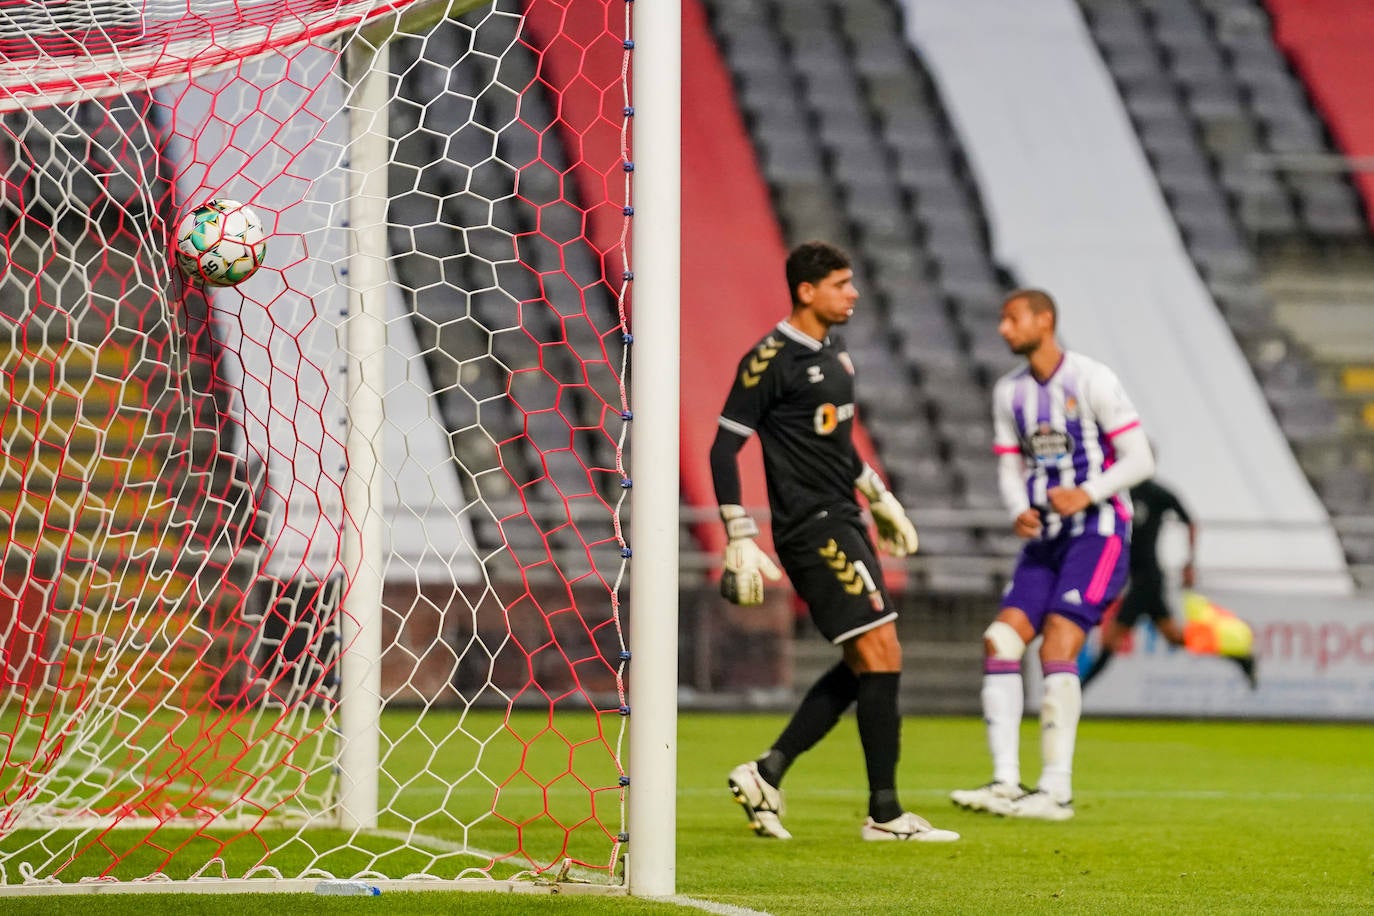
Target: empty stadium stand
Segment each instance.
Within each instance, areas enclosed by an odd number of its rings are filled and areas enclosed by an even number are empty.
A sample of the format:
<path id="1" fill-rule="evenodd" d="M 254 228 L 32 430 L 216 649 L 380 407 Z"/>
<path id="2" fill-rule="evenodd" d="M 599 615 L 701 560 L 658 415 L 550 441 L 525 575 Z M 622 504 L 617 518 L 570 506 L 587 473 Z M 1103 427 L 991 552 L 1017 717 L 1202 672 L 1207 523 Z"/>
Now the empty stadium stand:
<path id="1" fill-rule="evenodd" d="M 905 22 L 900 3 L 882 0 L 853 3 L 708 0 L 712 26 L 734 74 L 738 95 L 788 240 L 821 234 L 851 246 L 865 259 L 860 275 L 873 307 L 848 330 L 868 377 L 881 376 L 881 391 L 860 391 L 861 405 L 903 497 L 937 519 L 998 509 L 987 452 L 987 383 L 1009 363 L 990 314 L 1011 276 L 1000 272 L 989 251 L 981 205 L 960 141 L 918 56 L 895 37 Z M 1332 374 L 1279 318 L 1265 268 L 1276 250 L 1350 248 L 1366 244 L 1368 234 L 1358 196 L 1341 172 L 1294 169 L 1292 163 L 1333 153 L 1324 125 L 1271 37 L 1269 16 L 1256 0 L 1083 0 L 1078 4 L 1113 78 L 1193 263 L 1260 381 L 1265 398 L 1324 504 L 1340 515 L 1368 513 L 1358 481 L 1369 474 L 1348 434 L 1351 410 L 1364 409 L 1358 393 L 1333 401 Z M 930 552 L 995 557 L 1016 547 L 995 527 L 951 525 L 930 538 Z M 1364 559 L 1363 542 L 1341 521 L 1347 551 L 1357 566 Z"/>
<path id="2" fill-rule="evenodd" d="M 1330 479 L 1322 481 L 1324 490 L 1345 515 L 1346 543 L 1353 561 L 1360 564 L 1368 581 L 1374 581 L 1374 523 L 1374 504 L 1370 500 L 1370 475 L 1374 470 L 1374 370 L 1374 249 L 1365 238 L 1360 245 L 1348 244 L 1333 250 L 1298 250 L 1276 264 L 1266 281 L 1280 303 L 1280 317 L 1304 339 L 1321 360 L 1319 379 L 1334 401 L 1345 433 L 1337 449 L 1321 449 L 1313 459 L 1323 459 Z M 1374 149 L 1374 130 L 1364 89 L 1374 77 L 1374 65 L 1367 50 L 1374 41 L 1374 10 L 1357 0 L 1318 0 L 1314 2 L 1267 0 L 1265 8 L 1271 16 L 1274 42 L 1303 84 L 1315 110 L 1321 115 L 1333 142 L 1328 155 L 1300 157 L 1287 166 L 1308 181 L 1314 173 L 1353 183 L 1361 198 L 1366 226 L 1374 208 L 1374 172 L 1369 165 Z"/>
<path id="3" fill-rule="evenodd" d="M 1210 533 L 1200 544 L 1199 564 L 1208 581 L 1285 589 L 1349 589 L 1349 577 L 1328 517 L 1297 465 L 1251 371 L 1188 255 L 1185 243 L 1210 252 L 1210 272 L 1244 277 L 1248 252 L 1230 243 L 1225 207 L 1196 189 L 1177 199 L 1186 209 L 1171 212 L 1147 158 L 1163 150 L 1182 161 L 1189 151 L 1184 145 L 1142 142 L 1073 2 L 1046 1 L 1030 6 L 993 0 L 925 0 L 908 5 L 907 33 L 929 64 L 978 176 L 997 256 L 1022 282 L 1049 287 L 1060 298 L 1063 338 L 1114 367 L 1140 409 L 1147 429 L 1162 449 L 1161 476 L 1180 487 Z"/>
<path id="4" fill-rule="evenodd" d="M 579 190 L 564 155 L 548 100 L 533 89 L 518 97 L 506 87 L 527 85 L 537 63 L 528 48 L 514 42 L 515 19 L 505 33 L 491 21 L 478 30 L 450 21 L 426 41 L 403 39 L 394 53 L 402 94 L 416 104 L 392 106 L 390 131 L 397 142 L 391 177 L 394 194 L 390 214 L 394 268 L 412 294 L 406 303 L 471 500 L 475 534 L 493 562 L 504 539 L 524 566 L 553 551 L 573 576 L 586 563 L 609 574 L 620 561 L 617 549 L 588 550 L 586 545 L 615 543 L 608 513 L 591 509 L 598 496 L 614 499 L 618 491 L 613 442 L 601 433 L 603 402 L 620 402 L 615 380 L 608 366 L 578 356 L 598 352 L 607 327 L 614 327 L 615 300 L 602 283 L 602 253 L 584 233 L 581 213 L 571 205 Z M 554 303 L 585 303 L 585 315 L 561 312 Z M 479 43 L 470 66 L 453 68 L 450 64 Z M 583 458 L 568 449 L 575 440 Z"/>
<path id="5" fill-rule="evenodd" d="M 1352 21 L 1321 5 L 1270 3 L 1302 21 L 1279 33 L 1259 0 L 1080 0 L 1086 21 L 1115 80 L 1199 270 L 1247 354 L 1269 402 L 1325 505 L 1337 518 L 1349 559 L 1360 569 L 1374 560 L 1352 521 L 1374 511 L 1365 493 L 1371 468 L 1361 393 L 1347 389 L 1348 370 L 1368 363 L 1374 354 L 1349 351 L 1353 341 L 1374 333 L 1374 319 L 1353 302 L 1332 302 L 1353 295 L 1374 300 L 1374 286 L 1368 283 L 1371 248 L 1363 203 L 1326 129 L 1350 58 L 1328 53 L 1323 41 L 1334 33 L 1312 23 L 1342 21 L 1336 42 L 1348 48 Z M 1329 70 L 1327 101 L 1314 107 L 1311 96 L 1288 60 L 1304 41 L 1317 45 L 1295 59 L 1308 78 Z M 1356 103 L 1355 122 L 1366 117 Z"/>

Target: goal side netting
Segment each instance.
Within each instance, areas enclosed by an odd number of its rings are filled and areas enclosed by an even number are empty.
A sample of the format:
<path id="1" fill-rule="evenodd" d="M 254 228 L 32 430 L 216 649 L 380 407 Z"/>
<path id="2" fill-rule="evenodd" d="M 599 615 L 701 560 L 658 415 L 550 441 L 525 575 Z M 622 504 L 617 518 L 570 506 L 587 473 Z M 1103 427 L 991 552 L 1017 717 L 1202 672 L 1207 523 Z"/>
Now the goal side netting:
<path id="1" fill-rule="evenodd" d="M 147 0 L 0 1 L 0 727 L 0 892 L 92 882 L 207 879 L 572 881 L 623 887 L 627 832 L 629 503 L 631 135 L 631 4 L 621 0 L 458 2 Z M 243 203 L 261 219 L 267 247 L 261 268 L 234 287 L 192 283 L 172 255 L 183 215 L 215 198 Z"/>

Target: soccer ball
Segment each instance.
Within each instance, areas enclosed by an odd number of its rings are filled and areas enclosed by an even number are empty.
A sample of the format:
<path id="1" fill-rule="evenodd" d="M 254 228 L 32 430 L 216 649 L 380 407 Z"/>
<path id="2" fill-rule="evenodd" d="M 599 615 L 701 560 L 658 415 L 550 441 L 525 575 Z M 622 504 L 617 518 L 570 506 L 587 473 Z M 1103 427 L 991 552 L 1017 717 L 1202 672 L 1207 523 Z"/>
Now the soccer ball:
<path id="1" fill-rule="evenodd" d="M 266 239 L 262 223 L 254 210 L 239 202 L 223 198 L 211 200 L 183 215 L 177 228 L 175 247 L 176 260 L 183 273 L 192 284 L 225 287 L 239 284 L 257 271 L 266 256 Z"/>

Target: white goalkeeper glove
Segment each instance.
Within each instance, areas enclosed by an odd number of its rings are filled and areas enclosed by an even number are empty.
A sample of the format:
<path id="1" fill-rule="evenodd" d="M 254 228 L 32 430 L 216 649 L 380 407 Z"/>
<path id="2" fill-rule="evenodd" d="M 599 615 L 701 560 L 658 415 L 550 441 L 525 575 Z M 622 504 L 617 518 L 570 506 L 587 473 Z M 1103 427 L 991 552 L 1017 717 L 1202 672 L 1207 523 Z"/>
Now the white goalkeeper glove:
<path id="1" fill-rule="evenodd" d="M 897 558 L 916 553 L 918 547 L 918 538 L 916 530 L 899 501 L 886 487 L 878 475 L 869 465 L 865 464 L 863 470 L 854 484 L 866 498 L 878 532 L 880 549 Z"/>
<path id="2" fill-rule="evenodd" d="M 763 602 L 764 577 L 772 581 L 778 581 L 782 574 L 769 556 L 758 546 L 755 540 L 759 533 L 757 524 L 740 505 L 723 505 L 719 511 L 725 524 L 728 541 L 724 554 L 723 569 L 720 585 L 721 595 L 731 602 L 743 606 L 754 606 Z"/>

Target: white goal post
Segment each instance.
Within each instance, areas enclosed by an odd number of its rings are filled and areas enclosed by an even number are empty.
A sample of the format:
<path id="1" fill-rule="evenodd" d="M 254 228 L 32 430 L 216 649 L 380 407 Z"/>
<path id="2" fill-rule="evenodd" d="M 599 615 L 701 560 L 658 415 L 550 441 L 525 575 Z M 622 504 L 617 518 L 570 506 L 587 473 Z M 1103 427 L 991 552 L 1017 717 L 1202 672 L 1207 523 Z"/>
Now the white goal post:
<path id="1" fill-rule="evenodd" d="M 377 888 L 550 888 L 656 896 L 675 893 L 677 643 L 680 0 L 429 0 L 319 4 L 296 0 L 75 0 L 61 7 L 23 0 L 0 7 L 0 432 L 5 448 L 0 511 L 11 523 L 0 578 L 0 800 L 0 896 L 44 893 L 328 890 L 340 882 Z M 214 196 L 248 202 L 268 228 L 265 266 L 237 287 L 204 291 L 185 281 L 168 252 L 180 214 Z"/>

